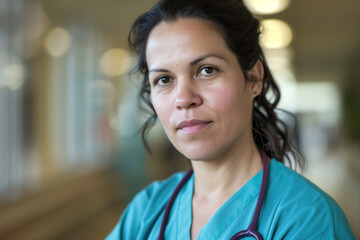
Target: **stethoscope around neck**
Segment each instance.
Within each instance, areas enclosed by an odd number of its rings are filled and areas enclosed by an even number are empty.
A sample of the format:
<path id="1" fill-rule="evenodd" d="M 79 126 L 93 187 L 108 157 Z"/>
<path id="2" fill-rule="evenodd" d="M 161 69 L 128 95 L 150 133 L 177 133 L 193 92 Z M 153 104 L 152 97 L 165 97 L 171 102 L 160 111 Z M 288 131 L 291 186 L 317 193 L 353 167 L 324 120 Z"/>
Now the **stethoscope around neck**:
<path id="1" fill-rule="evenodd" d="M 250 224 L 246 230 L 243 230 L 236 233 L 229 240 L 234 240 L 241 239 L 247 237 L 252 237 L 257 240 L 263 240 L 263 238 L 257 230 L 257 224 L 260 212 L 263 202 L 267 183 L 268 175 L 268 165 L 267 158 L 264 152 L 262 150 L 261 154 L 263 169 L 263 173 L 261 185 L 256 207 Z M 164 235 L 170 212 L 174 202 L 179 192 L 191 176 L 194 173 L 192 169 L 187 172 L 183 178 L 177 186 L 171 196 L 166 206 L 161 225 L 160 231 L 158 236 L 158 240 L 164 240 Z"/>

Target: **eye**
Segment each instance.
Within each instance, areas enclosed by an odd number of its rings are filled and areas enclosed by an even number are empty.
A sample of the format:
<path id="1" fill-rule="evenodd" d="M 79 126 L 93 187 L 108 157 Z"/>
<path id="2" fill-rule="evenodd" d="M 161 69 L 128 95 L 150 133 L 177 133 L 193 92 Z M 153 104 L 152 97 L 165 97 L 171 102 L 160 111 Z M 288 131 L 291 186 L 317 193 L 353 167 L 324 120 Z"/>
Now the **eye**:
<path id="1" fill-rule="evenodd" d="M 206 67 L 201 68 L 198 75 L 204 76 L 206 77 L 211 76 L 217 72 L 218 70 L 216 68 L 209 66 L 204 66 Z"/>
<path id="2" fill-rule="evenodd" d="M 170 83 L 171 79 L 170 77 L 166 76 L 161 76 L 157 78 L 154 81 L 154 86 L 161 85 L 159 86 L 164 86 Z"/>

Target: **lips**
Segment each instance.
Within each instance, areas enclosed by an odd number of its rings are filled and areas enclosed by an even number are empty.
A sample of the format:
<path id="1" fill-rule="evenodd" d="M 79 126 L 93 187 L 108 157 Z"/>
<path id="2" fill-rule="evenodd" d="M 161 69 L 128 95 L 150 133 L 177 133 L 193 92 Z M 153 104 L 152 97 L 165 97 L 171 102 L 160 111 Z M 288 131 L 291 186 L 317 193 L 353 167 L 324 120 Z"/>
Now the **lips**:
<path id="1" fill-rule="evenodd" d="M 192 120 L 186 121 L 182 121 L 179 125 L 178 123 L 177 129 L 185 133 L 194 133 L 199 131 L 203 128 L 210 124 L 212 122 L 210 121 L 206 121 L 194 119 Z"/>

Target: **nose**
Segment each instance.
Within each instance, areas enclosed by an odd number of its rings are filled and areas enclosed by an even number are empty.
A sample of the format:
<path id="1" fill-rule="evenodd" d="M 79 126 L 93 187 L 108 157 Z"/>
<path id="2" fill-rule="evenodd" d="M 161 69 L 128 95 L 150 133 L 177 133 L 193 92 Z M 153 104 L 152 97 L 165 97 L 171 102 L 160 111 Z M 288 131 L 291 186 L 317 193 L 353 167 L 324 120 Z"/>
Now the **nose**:
<path id="1" fill-rule="evenodd" d="M 187 109 L 199 106 L 201 105 L 203 101 L 195 85 L 194 87 L 191 83 L 185 82 L 179 82 L 177 86 L 177 93 L 175 103 L 176 108 L 180 110 L 183 109 Z"/>

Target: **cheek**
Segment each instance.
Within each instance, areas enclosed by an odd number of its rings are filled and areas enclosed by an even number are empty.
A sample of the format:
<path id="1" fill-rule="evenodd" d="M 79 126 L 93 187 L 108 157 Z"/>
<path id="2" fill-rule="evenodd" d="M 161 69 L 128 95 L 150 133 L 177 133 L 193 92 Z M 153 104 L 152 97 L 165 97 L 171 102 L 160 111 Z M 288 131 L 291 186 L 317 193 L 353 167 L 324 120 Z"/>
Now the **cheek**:
<path id="1" fill-rule="evenodd" d="M 237 106 L 239 101 L 240 101 L 240 96 L 242 93 L 235 88 L 230 86 L 220 86 L 215 89 L 209 97 L 213 103 L 214 107 L 218 109 L 222 109 L 225 111 L 232 111 Z"/>
<path id="2" fill-rule="evenodd" d="M 225 88 L 217 91 L 217 97 L 212 98 L 218 100 L 214 102 L 214 108 L 221 110 L 223 117 L 228 117 L 227 121 L 237 121 L 242 120 L 242 121 L 246 120 L 249 116 L 251 111 L 252 103 L 249 95 L 244 90 L 237 88 Z"/>
<path id="3" fill-rule="evenodd" d="M 166 127 L 168 124 L 170 116 L 169 105 L 167 101 L 161 101 L 161 99 L 152 97 L 152 100 L 153 106 L 158 117 L 162 125 L 166 128 Z"/>

